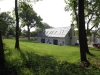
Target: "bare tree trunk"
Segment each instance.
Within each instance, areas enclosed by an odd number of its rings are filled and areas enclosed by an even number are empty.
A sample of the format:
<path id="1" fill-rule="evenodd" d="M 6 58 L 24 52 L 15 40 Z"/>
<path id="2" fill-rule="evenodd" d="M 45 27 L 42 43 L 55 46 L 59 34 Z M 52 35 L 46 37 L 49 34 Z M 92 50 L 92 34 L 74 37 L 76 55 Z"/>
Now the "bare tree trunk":
<path id="1" fill-rule="evenodd" d="M 15 48 L 20 49 L 19 44 L 19 24 L 18 11 L 17 4 L 17 0 L 15 0 L 15 9 L 16 21 L 16 39 Z"/>
<path id="2" fill-rule="evenodd" d="M 81 63 L 82 61 L 83 66 L 88 67 L 90 64 L 87 59 L 86 56 L 86 52 L 88 49 L 87 44 L 86 33 L 85 26 L 84 13 L 84 0 L 78 0 L 79 2 L 79 17 L 78 15 L 79 19 L 79 27 L 78 25 L 79 33 L 79 37 L 80 49 L 80 53 Z"/>
<path id="3" fill-rule="evenodd" d="M 30 29 L 28 24 L 27 29 L 28 27 L 28 33 L 27 31 L 28 35 L 28 40 L 30 40 Z"/>
<path id="4" fill-rule="evenodd" d="M 4 66 L 5 62 L 4 53 L 3 45 L 1 31 L 0 33 L 0 75 L 5 75 L 4 72 L 5 64 Z"/>

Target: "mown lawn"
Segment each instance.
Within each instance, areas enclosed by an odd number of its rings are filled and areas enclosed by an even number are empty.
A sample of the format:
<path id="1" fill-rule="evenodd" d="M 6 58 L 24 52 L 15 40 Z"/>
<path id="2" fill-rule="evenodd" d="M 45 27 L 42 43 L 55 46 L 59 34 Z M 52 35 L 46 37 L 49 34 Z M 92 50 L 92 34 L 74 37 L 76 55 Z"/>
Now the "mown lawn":
<path id="1" fill-rule="evenodd" d="M 14 49 L 15 44 L 15 40 L 13 39 L 3 39 L 3 42 L 6 44 L 4 48 L 5 50 L 5 54 L 6 64 L 5 62 L 6 75 L 99 75 L 100 73 L 100 49 L 93 48 L 89 48 L 91 53 L 95 56 L 86 55 L 91 64 L 89 68 L 85 68 L 81 66 L 80 61 L 80 54 L 79 47 L 75 46 L 60 46 L 49 44 L 45 44 L 32 41 L 22 40 L 20 40 L 20 48 L 22 49 L 18 50 Z"/>
<path id="2" fill-rule="evenodd" d="M 33 52 L 40 55 L 50 55 L 54 57 L 59 61 L 62 61 L 75 62 L 78 60 L 79 60 L 79 55 L 80 57 L 79 52 L 79 48 L 78 47 L 70 46 L 61 46 L 49 44 L 39 43 L 31 41 L 30 42 L 26 40 L 21 40 L 20 43 L 20 47 L 23 52 L 28 51 L 29 52 Z M 15 42 L 15 40 L 9 39 L 4 39 L 4 41 L 8 47 L 13 48 L 14 48 Z"/>

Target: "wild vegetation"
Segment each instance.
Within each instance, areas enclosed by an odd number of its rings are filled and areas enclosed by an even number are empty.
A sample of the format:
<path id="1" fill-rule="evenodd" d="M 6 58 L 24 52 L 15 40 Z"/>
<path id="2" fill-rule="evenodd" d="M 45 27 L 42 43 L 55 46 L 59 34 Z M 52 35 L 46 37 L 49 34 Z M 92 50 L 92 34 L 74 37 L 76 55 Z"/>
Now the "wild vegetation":
<path id="1" fill-rule="evenodd" d="M 87 55 L 88 59 L 91 63 L 90 67 L 86 68 L 82 66 L 80 62 L 80 58 L 79 47 L 75 46 L 60 46 L 49 44 L 45 44 L 39 43 L 35 41 L 21 40 L 20 39 L 20 43 L 21 49 L 19 50 L 13 49 L 15 40 L 13 39 L 4 39 L 3 41 L 5 44 L 5 53 L 6 67 L 5 65 L 6 72 L 4 72 L 8 75 L 99 75 L 100 73 L 100 59 L 99 61 L 100 57 L 99 54 L 100 50 L 95 48 L 89 48 L 92 54 L 93 52 L 94 56 Z"/>

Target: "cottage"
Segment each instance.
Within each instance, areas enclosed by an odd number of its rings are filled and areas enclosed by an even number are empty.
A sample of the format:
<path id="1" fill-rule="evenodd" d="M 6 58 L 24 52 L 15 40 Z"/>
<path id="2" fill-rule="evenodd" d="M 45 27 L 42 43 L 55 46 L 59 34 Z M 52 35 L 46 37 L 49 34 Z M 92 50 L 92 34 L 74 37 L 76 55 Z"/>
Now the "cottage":
<path id="1" fill-rule="evenodd" d="M 77 43 L 77 39 L 74 35 L 75 33 L 73 27 L 72 29 L 72 24 L 71 26 L 65 27 L 51 28 L 43 30 L 42 32 L 38 34 L 38 42 L 46 43 L 50 44 L 59 45 L 75 45 Z"/>

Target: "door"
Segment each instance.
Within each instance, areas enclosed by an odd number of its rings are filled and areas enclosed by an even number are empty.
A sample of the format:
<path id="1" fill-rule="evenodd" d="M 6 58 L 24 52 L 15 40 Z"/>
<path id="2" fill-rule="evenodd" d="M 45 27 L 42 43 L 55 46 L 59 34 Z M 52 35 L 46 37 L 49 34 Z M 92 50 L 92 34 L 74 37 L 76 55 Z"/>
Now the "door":
<path id="1" fill-rule="evenodd" d="M 41 42 L 44 43 L 45 43 L 45 39 L 41 39 Z"/>
<path id="2" fill-rule="evenodd" d="M 56 45 L 58 45 L 58 40 L 53 40 L 53 44 Z"/>

